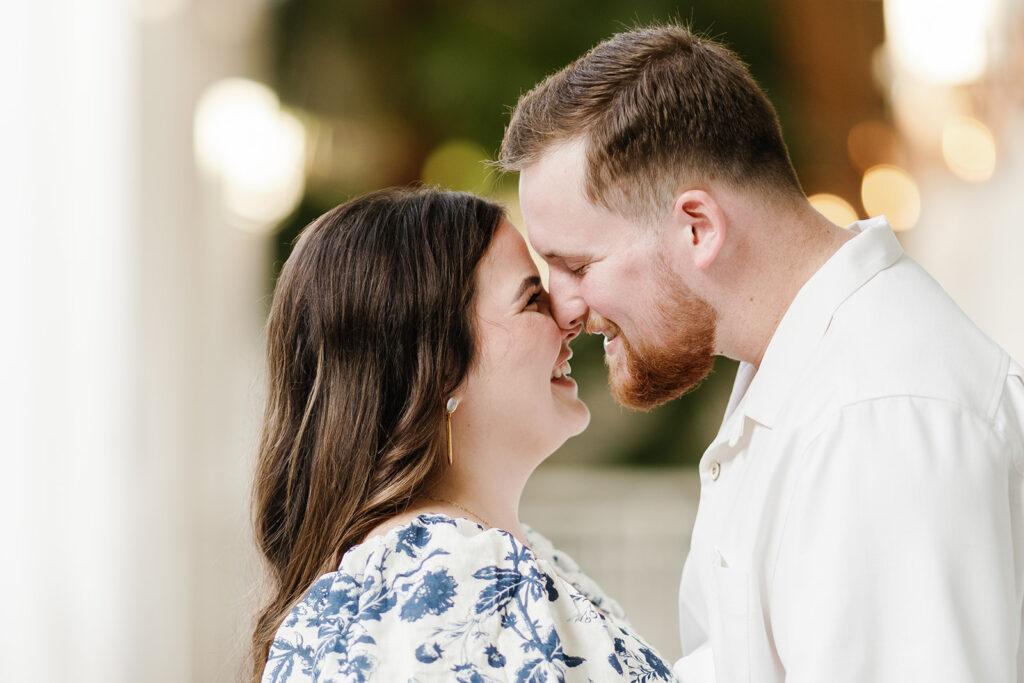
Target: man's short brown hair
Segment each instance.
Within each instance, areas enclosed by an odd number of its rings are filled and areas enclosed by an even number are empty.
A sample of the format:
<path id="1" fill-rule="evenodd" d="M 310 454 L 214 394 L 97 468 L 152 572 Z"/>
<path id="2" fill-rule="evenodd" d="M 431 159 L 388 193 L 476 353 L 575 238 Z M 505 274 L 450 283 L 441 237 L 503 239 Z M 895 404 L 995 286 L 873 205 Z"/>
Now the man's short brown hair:
<path id="1" fill-rule="evenodd" d="M 737 188 L 755 189 L 772 196 L 803 196 L 783 139 L 776 112 L 741 60 L 727 48 L 675 24 L 631 30 L 611 37 L 519 98 L 500 149 L 499 164 L 506 170 L 520 170 L 531 165 L 558 144 L 579 139 L 585 140 L 587 165 L 583 191 L 589 200 L 611 210 L 632 217 L 664 215 L 684 183 L 723 181 Z"/>

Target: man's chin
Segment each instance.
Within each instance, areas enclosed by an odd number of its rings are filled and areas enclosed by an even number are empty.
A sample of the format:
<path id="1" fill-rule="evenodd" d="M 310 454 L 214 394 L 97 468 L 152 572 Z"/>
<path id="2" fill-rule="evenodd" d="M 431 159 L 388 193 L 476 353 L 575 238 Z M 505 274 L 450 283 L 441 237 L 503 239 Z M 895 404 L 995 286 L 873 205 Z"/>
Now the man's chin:
<path id="1" fill-rule="evenodd" d="M 611 367 L 609 374 L 609 388 L 616 401 L 627 408 L 644 412 L 649 411 L 681 396 L 697 387 L 710 372 L 713 366 L 713 355 L 694 363 L 683 369 L 678 369 L 671 377 L 660 374 L 647 374 L 640 376 L 621 367 Z"/>
<path id="2" fill-rule="evenodd" d="M 639 337 L 632 341 L 620 332 L 615 338 L 615 353 L 605 356 L 609 369 L 609 383 L 612 394 L 621 405 L 638 410 L 647 411 L 679 397 L 700 384 L 713 368 L 717 317 L 714 309 L 705 301 L 693 295 L 674 282 L 667 270 L 660 277 L 664 296 L 657 303 L 659 324 L 652 328 L 659 334 L 648 342 Z"/>

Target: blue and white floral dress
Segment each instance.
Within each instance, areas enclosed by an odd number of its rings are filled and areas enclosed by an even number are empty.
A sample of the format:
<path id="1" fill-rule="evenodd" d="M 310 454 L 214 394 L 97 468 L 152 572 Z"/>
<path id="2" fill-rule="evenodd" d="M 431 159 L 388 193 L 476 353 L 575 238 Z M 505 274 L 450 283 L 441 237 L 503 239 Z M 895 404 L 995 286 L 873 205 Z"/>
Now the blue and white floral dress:
<path id="1" fill-rule="evenodd" d="M 632 630 L 619 605 L 607 597 L 568 557 L 555 551 L 545 538 L 527 528 L 528 548 L 502 529 L 486 529 L 468 520 L 431 513 L 352 548 L 344 555 L 339 570 L 320 577 L 285 619 L 274 640 L 263 676 L 263 683 L 395 681 L 405 683 L 448 681 L 479 683 L 498 681 L 675 681 L 668 664 Z"/>

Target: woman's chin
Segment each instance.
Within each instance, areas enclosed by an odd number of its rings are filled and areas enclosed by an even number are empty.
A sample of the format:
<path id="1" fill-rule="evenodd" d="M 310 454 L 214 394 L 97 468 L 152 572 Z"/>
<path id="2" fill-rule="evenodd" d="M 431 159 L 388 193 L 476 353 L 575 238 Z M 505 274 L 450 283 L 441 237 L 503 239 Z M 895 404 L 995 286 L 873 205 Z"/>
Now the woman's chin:
<path id="1" fill-rule="evenodd" d="M 572 406 L 559 405 L 554 408 L 560 419 L 553 429 L 549 428 L 545 434 L 542 460 L 546 460 L 560 448 L 571 438 L 580 434 L 586 429 L 590 421 L 590 412 L 585 404 L 577 399 Z"/>
<path id="2" fill-rule="evenodd" d="M 572 405 L 568 406 L 570 410 L 569 414 L 565 416 L 566 427 L 565 436 L 562 442 L 580 434 L 589 426 L 591 416 L 589 409 L 585 403 L 576 397 Z"/>
<path id="3" fill-rule="evenodd" d="M 588 406 L 580 399 L 579 404 L 581 408 L 581 415 L 578 429 L 570 436 L 575 436 L 581 434 L 590 424 L 591 415 Z"/>

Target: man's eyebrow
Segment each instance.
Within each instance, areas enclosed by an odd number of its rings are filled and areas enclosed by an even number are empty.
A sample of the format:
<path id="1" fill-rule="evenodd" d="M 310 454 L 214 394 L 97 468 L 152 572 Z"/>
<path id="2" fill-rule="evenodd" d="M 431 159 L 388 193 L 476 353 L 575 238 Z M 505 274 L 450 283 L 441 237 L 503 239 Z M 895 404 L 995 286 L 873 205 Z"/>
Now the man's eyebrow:
<path id="1" fill-rule="evenodd" d="M 526 292 L 541 285 L 541 281 L 540 277 L 536 275 L 525 277 L 512 301 L 513 304 L 520 299 Z"/>
<path id="2" fill-rule="evenodd" d="M 564 262 L 572 260 L 579 260 L 579 257 L 571 255 L 567 255 L 556 252 L 546 252 L 541 254 L 542 258 L 547 261 L 550 260 L 558 260 Z"/>

